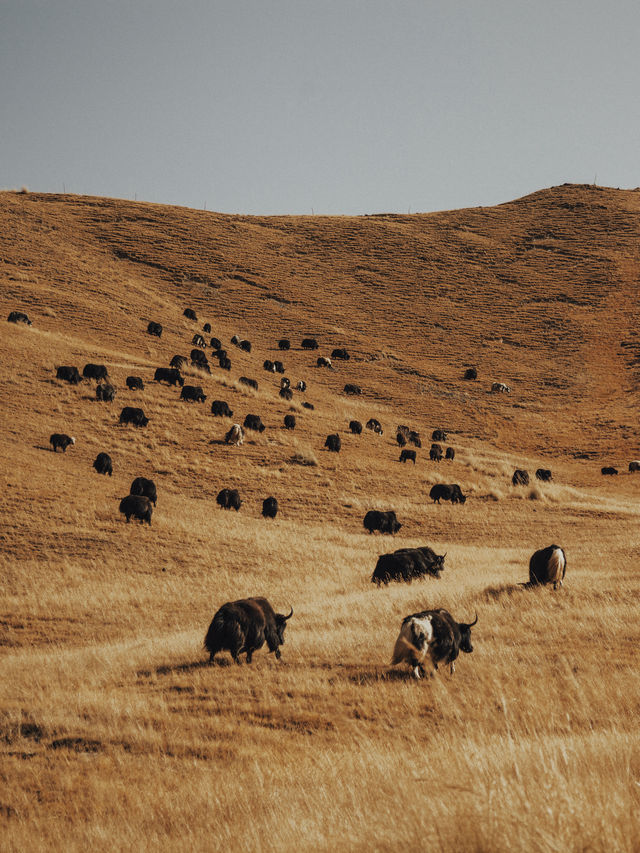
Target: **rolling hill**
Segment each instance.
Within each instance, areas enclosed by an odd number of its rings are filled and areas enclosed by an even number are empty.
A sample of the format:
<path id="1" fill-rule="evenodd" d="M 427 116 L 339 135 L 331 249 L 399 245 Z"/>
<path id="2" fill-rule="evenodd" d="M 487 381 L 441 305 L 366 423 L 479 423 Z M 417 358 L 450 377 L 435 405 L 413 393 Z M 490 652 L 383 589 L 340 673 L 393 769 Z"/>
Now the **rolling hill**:
<path id="1" fill-rule="evenodd" d="M 638 620 L 640 475 L 628 473 L 628 462 L 640 456 L 640 339 L 637 326 L 640 265 L 640 191 L 565 184 L 495 207 L 425 214 L 354 217 L 241 217 L 113 199 L 0 192 L 0 311 L 26 310 L 34 325 L 4 324 L 0 344 L 2 523 L 0 534 L 0 658 L 4 675 L 0 689 L 0 831 L 7 849 L 350 849 L 424 849 L 426 834 L 443 850 L 630 850 L 640 845 Z M 225 600 L 265 594 L 279 610 L 294 607 L 280 664 L 261 650 L 250 666 L 208 666 L 201 642 L 213 613 Z M 478 612 L 473 654 L 459 661 L 457 671 L 417 683 L 388 663 L 403 615 L 440 605 L 462 620 Z M 188 355 L 205 321 L 230 353 L 231 371 L 186 369 L 185 376 L 208 396 L 205 404 L 182 402 L 177 389 L 151 381 L 174 354 Z M 424 543 L 447 555 L 443 577 L 376 589 L 369 581 L 379 553 Z M 553 542 L 566 548 L 569 572 L 562 591 L 524 590 L 530 553 Z M 155 479 L 159 495 L 151 526 L 124 523 L 117 504 L 140 474 Z M 56 379 L 57 365 L 105 364 L 118 393 L 113 403 L 97 402 L 91 380 L 74 387 Z M 362 518 L 371 509 L 395 509 L 404 528 L 393 539 L 364 532 Z M 267 428 L 236 448 L 223 443 L 227 428 L 250 412 L 260 414 Z M 408 424 L 423 436 L 416 465 L 399 465 L 396 425 Z M 308 388 L 286 403 L 278 394 L 280 376 L 263 371 L 263 360 L 281 358 L 293 383 L 304 378 Z M 435 482 L 458 482 L 469 499 L 463 506 L 433 505 L 427 495 Z M 446 428 L 454 462 L 429 462 L 431 432 Z M 225 486 L 239 489 L 244 503 L 238 513 L 219 510 L 214 497 Z M 150 420 L 146 429 L 117 424 L 124 405 L 141 406 Z M 76 445 L 55 455 L 47 442 L 54 431 L 76 436 Z M 113 477 L 100 477 L 91 466 L 100 450 L 113 456 Z M 381 421 L 384 435 L 348 433 L 348 422 Z M 259 515 L 263 497 L 277 496 L 281 512 L 273 522 Z M 328 369 L 315 364 L 338 346 L 352 355 Z M 213 417 L 209 405 L 216 398 L 230 403 L 233 419 Z M 530 471 L 530 487 L 511 486 L 515 467 Z M 343 438 L 339 455 L 322 449 L 327 434 Z M 553 469 L 553 483 L 538 483 L 532 475 L 539 466 Z M 229 343 L 235 334 L 252 342 L 250 354 Z M 127 390 L 128 375 L 142 376 L 144 391 Z M 151 319 L 164 325 L 161 339 L 145 333 Z M 306 335 L 320 341 L 315 353 L 299 346 Z M 490 393 L 492 382 L 506 382 L 511 394 Z M 362 396 L 345 396 L 348 381 L 362 386 Z M 241 375 L 259 380 L 256 392 L 238 382 Z M 619 477 L 602 477 L 603 465 L 616 465 Z M 295 431 L 282 428 L 287 413 L 296 415 Z M 477 381 L 462 379 L 469 366 L 478 367 Z M 277 350 L 282 336 L 291 339 L 291 351 Z"/>

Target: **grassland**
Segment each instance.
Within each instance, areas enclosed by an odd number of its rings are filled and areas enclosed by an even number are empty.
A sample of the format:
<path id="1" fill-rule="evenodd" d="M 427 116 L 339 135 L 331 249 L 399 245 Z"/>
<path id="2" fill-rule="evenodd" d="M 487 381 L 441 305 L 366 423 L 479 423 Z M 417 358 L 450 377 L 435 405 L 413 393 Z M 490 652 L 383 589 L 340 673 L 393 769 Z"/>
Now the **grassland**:
<path id="1" fill-rule="evenodd" d="M 639 476 L 627 473 L 628 461 L 640 457 L 638 297 L 640 192 L 565 185 L 498 207 L 413 216 L 249 218 L 97 198 L 0 192 L 0 312 L 27 310 L 34 326 L 3 325 L 0 337 L 0 504 L 0 850 L 321 850 L 632 851 L 640 849 Z M 265 594 L 279 610 L 294 606 L 280 663 L 261 650 L 251 666 L 209 665 L 201 642 L 219 604 L 251 594 Z M 388 664 L 401 620 L 408 613 L 438 605 L 467 621 L 478 611 L 473 652 L 455 670 L 418 683 Z M 191 349 L 190 339 L 206 320 L 225 343 L 236 333 L 253 343 L 250 355 L 228 345 L 233 370 L 192 375 L 208 396 L 205 406 L 180 402 L 178 390 L 151 383 L 154 368 Z M 396 546 L 428 544 L 447 556 L 443 578 L 378 589 L 369 582 L 378 555 Z M 554 542 L 563 546 L 569 561 L 563 590 L 522 589 L 531 552 Z M 138 475 L 154 477 L 160 495 L 151 527 L 124 523 L 117 504 Z M 105 363 L 119 393 L 113 404 L 95 402 L 94 382 L 71 387 L 55 380 L 56 364 Z M 235 449 L 220 442 L 230 422 L 209 412 L 211 399 L 227 399 L 237 420 L 258 412 L 268 428 Z M 306 379 L 309 389 L 288 404 L 277 396 L 278 378 L 261 370 L 282 336 L 291 337 L 293 350 L 281 355 L 291 380 Z M 394 540 L 365 534 L 361 519 L 369 508 L 395 508 L 404 526 Z M 408 423 L 424 436 L 416 466 L 398 464 L 397 423 Z M 434 506 L 427 497 L 434 482 L 459 482 L 469 498 L 464 506 Z M 429 434 L 447 428 L 455 462 L 428 462 Z M 512 471 L 551 467 L 554 482 L 514 489 Z M 146 430 L 117 426 L 123 405 L 141 405 L 151 420 Z M 219 511 L 214 498 L 222 486 L 238 487 L 244 502 L 239 513 Z M 316 355 L 346 346 L 353 357 L 332 371 L 315 368 Z M 347 422 L 374 416 L 385 427 L 384 436 L 348 434 Z M 47 437 L 58 430 L 77 437 L 65 454 L 52 454 Z M 114 477 L 99 477 L 90 465 L 103 449 L 114 458 Z M 261 500 L 271 494 L 281 503 L 275 522 L 260 518 Z M 322 450 L 328 432 L 343 437 L 340 455 Z M 301 351 L 300 339 L 310 333 L 320 339 L 320 353 Z M 132 373 L 144 377 L 145 391 L 129 392 L 123 380 Z M 164 324 L 161 340 L 144 333 L 149 319 Z M 241 374 L 259 379 L 258 393 L 237 384 Z M 511 395 L 489 394 L 493 380 L 511 385 Z M 360 399 L 342 394 L 346 381 L 363 386 Z M 293 433 L 281 428 L 289 410 L 299 421 Z M 601 465 L 618 466 L 619 477 L 601 477 Z M 478 366 L 477 382 L 461 380 L 470 365 Z M 198 311 L 198 324 L 181 316 L 186 306 Z M 318 464 L 295 464 L 296 453 Z"/>

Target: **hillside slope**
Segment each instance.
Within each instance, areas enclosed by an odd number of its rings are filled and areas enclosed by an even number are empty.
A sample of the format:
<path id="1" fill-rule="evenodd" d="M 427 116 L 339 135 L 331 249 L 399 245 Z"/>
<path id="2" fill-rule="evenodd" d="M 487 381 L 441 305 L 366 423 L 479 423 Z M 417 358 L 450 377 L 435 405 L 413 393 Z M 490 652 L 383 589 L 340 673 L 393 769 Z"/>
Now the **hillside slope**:
<path id="1" fill-rule="evenodd" d="M 428 412 L 456 429 L 523 450 L 611 449 L 637 443 L 637 404 L 638 366 L 637 312 L 640 192 L 565 185 L 494 208 L 411 216 L 247 218 L 114 200 L 4 193 L 0 197 L 4 306 L 48 307 L 57 320 L 39 319 L 37 327 L 90 335 L 95 347 L 121 345 L 121 329 L 141 330 L 146 318 L 159 317 L 171 328 L 180 329 L 180 306 L 189 304 L 214 321 L 253 339 L 264 352 L 280 334 L 294 338 L 313 331 L 327 349 L 347 342 L 358 361 L 350 371 L 374 399 L 388 402 L 419 417 Z M 497 404 L 485 394 L 493 380 L 505 381 L 515 390 L 512 399 Z M 481 381 L 473 387 L 460 381 L 464 365 L 477 365 Z M 555 422 L 559 408 L 563 413 L 561 425 Z"/>
<path id="2" fill-rule="evenodd" d="M 438 849 L 631 851 L 640 848 L 639 628 L 640 476 L 626 469 L 640 455 L 638 303 L 640 192 L 564 185 L 497 207 L 407 216 L 246 218 L 118 200 L 0 192 L 0 512 L 0 837 L 6 850 L 365 850 L 423 849 L 436 830 Z M 280 663 L 261 649 L 250 666 L 230 667 L 228 654 L 209 667 L 202 643 L 210 619 L 223 601 L 265 594 L 279 611 L 293 610 Z M 388 661 L 404 615 L 443 606 L 463 621 L 478 614 L 471 655 L 461 655 L 456 671 L 416 682 Z M 181 402 L 179 389 L 152 381 L 174 354 L 188 355 L 205 321 L 230 353 L 231 370 L 206 373 L 185 367 L 185 380 L 203 387 L 206 404 Z M 442 578 L 376 588 L 369 580 L 380 553 L 425 543 L 447 557 Z M 568 571 L 563 590 L 525 589 L 530 554 L 554 541 L 567 551 Z M 126 524 L 117 507 L 136 476 L 153 477 L 159 491 L 151 525 Z M 98 402 L 93 380 L 73 386 L 56 379 L 57 365 L 105 364 L 118 393 L 113 403 Z M 372 509 L 395 509 L 404 527 L 393 539 L 364 532 L 362 516 Z M 399 464 L 396 425 L 408 424 L 423 437 L 415 464 Z M 254 412 L 267 427 L 236 448 L 223 443 L 226 430 Z M 308 383 L 290 402 L 279 397 L 280 376 L 263 370 L 263 360 L 283 360 L 289 379 Z M 469 498 L 464 505 L 432 504 L 432 485 L 455 482 Z M 447 429 L 454 462 L 429 461 L 432 430 Z M 238 512 L 219 510 L 214 498 L 223 487 L 238 488 L 244 503 Z M 124 405 L 143 407 L 148 427 L 120 426 L 117 417 Z M 349 420 L 379 418 L 385 433 L 350 434 Z M 97 475 L 91 464 L 101 450 L 113 456 L 113 477 Z M 344 345 L 352 357 L 321 369 L 315 359 Z M 49 436 L 58 431 L 77 438 L 65 453 L 51 453 Z M 261 518 L 262 500 L 273 494 L 281 506 L 275 521 Z M 4 322 L 11 310 L 28 311 L 32 327 Z M 343 443 L 339 454 L 324 450 L 325 437 L 338 431 Z M 213 417 L 210 403 L 228 401 L 234 417 Z M 528 469 L 531 486 L 512 486 L 514 468 Z M 539 484 L 532 475 L 539 466 L 553 469 L 553 482 Z M 234 334 L 252 341 L 251 353 L 229 343 Z M 150 319 L 164 325 L 161 339 L 146 334 Z M 127 389 L 130 374 L 143 378 L 144 391 Z M 494 380 L 509 384 L 511 394 L 490 393 Z M 318 337 L 317 352 L 300 348 L 307 335 Z M 346 382 L 362 386 L 362 396 L 345 396 Z M 258 380 L 257 392 L 238 382 L 241 375 Z M 616 465 L 619 477 L 602 477 L 603 465 Z M 283 429 L 286 414 L 296 415 L 296 430 Z M 465 382 L 464 369 L 474 365 L 479 379 Z M 292 339 L 289 352 L 276 347 L 280 337 Z M 185 307 L 196 309 L 198 322 L 183 317 Z"/>

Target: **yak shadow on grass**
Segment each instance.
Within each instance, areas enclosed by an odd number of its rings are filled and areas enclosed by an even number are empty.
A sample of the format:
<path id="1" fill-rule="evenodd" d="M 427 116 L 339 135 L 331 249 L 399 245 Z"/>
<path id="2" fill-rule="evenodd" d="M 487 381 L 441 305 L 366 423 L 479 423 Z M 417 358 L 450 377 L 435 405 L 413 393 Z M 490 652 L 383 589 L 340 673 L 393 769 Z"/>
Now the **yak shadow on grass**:
<path id="1" fill-rule="evenodd" d="M 103 751 L 104 745 L 101 741 L 80 737 L 64 737 L 53 740 L 48 746 L 54 750 L 61 749 L 68 749 L 76 752 L 89 753 L 95 753 Z"/>
<path id="2" fill-rule="evenodd" d="M 382 682 L 399 682 L 414 681 L 411 669 L 365 669 L 359 671 L 353 672 L 347 675 L 347 679 L 354 684 L 361 686 L 366 686 Z"/>
<path id="3" fill-rule="evenodd" d="M 502 584 L 494 586 L 487 586 L 481 594 L 481 599 L 489 603 L 511 598 L 517 596 L 522 593 L 523 589 L 526 589 L 533 585 L 527 583 L 520 583 L 516 584 Z"/>
<path id="4" fill-rule="evenodd" d="M 208 659 L 195 661 L 185 662 L 169 665 L 161 665 L 151 669 L 145 669 L 139 670 L 136 674 L 138 678 L 148 678 L 154 675 L 162 676 L 177 673 L 183 673 L 190 672 L 211 667 L 229 667 L 233 665 L 233 661 L 226 658 L 217 659 L 212 663 Z"/>

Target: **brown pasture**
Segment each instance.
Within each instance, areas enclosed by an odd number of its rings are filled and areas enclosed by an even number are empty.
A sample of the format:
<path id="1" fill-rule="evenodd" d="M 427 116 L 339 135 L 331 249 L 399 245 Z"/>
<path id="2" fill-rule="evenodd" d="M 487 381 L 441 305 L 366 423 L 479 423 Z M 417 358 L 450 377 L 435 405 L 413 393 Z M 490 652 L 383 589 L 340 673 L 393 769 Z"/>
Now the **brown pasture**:
<path id="1" fill-rule="evenodd" d="M 241 217 L 111 199 L 0 192 L 0 477 L 0 848 L 4 850 L 323 850 L 632 851 L 640 849 L 639 669 L 640 475 L 627 473 L 628 462 L 640 457 L 640 352 L 638 284 L 640 265 L 640 192 L 563 185 L 500 206 L 421 215 L 350 217 Z M 265 594 L 281 612 L 293 607 L 280 663 L 261 649 L 250 666 L 235 667 L 224 654 L 210 667 L 202 643 L 210 618 L 223 601 Z M 418 682 L 388 664 L 402 618 L 413 611 L 444 606 L 463 622 L 478 614 L 473 655 L 462 655 L 455 669 Z M 179 401 L 180 389 L 152 382 L 154 369 L 191 350 L 191 339 L 207 320 L 232 358 L 232 371 L 185 372 L 208 396 L 204 405 Z M 379 553 L 421 543 L 448 554 L 442 578 L 376 588 L 369 581 Z M 524 589 L 530 553 L 553 542 L 564 547 L 569 567 L 563 589 Z M 57 364 L 105 363 L 119 392 L 113 403 L 96 402 L 93 380 L 74 387 L 55 379 Z M 153 477 L 159 492 L 151 526 L 125 522 L 117 507 L 135 476 Z M 365 533 L 361 520 L 371 508 L 395 509 L 404 527 L 394 539 Z M 408 424 L 423 436 L 416 465 L 400 465 L 395 425 Z M 278 396 L 280 376 L 262 370 L 264 359 L 282 359 L 293 385 L 304 378 L 309 388 L 288 402 Z M 223 444 L 226 429 L 249 413 L 260 414 L 267 430 L 247 434 L 242 448 Z M 459 482 L 468 499 L 465 505 L 433 505 L 427 495 L 435 482 Z M 433 428 L 447 429 L 456 460 L 430 463 L 428 453 Z M 214 497 L 223 486 L 239 489 L 244 502 L 239 512 L 219 510 Z M 142 406 L 149 427 L 118 426 L 122 406 Z M 385 434 L 349 434 L 348 422 L 379 418 Z M 53 431 L 75 435 L 76 445 L 54 455 L 47 440 Z M 113 457 L 113 478 L 96 475 L 91 463 L 101 450 Z M 343 345 L 352 358 L 318 370 L 316 359 Z M 280 504 L 277 520 L 261 518 L 262 499 L 273 494 Z M 211 400 L 228 400 L 234 419 L 211 416 Z M 322 449 L 327 434 L 338 431 L 343 443 L 339 455 Z M 11 310 L 27 311 L 32 327 L 5 323 Z M 511 486 L 514 468 L 529 470 L 530 487 Z M 233 334 L 253 342 L 250 354 L 228 343 Z M 128 391 L 125 377 L 141 375 L 145 391 Z M 160 340 L 145 333 L 150 319 L 165 326 Z M 534 480 L 537 467 L 553 469 L 551 484 Z M 319 351 L 300 349 L 305 336 L 318 338 Z M 343 394 L 347 381 L 362 386 L 362 397 Z M 511 394 L 489 393 L 495 380 L 511 386 Z M 257 392 L 237 382 L 240 375 L 258 379 Z M 295 412 L 296 430 L 284 430 L 283 417 Z M 479 368 L 476 382 L 461 378 L 470 365 Z M 618 467 L 618 477 L 602 477 L 601 466 Z M 182 317 L 185 306 L 197 310 L 197 323 Z M 280 337 L 291 338 L 291 351 L 276 349 Z"/>

